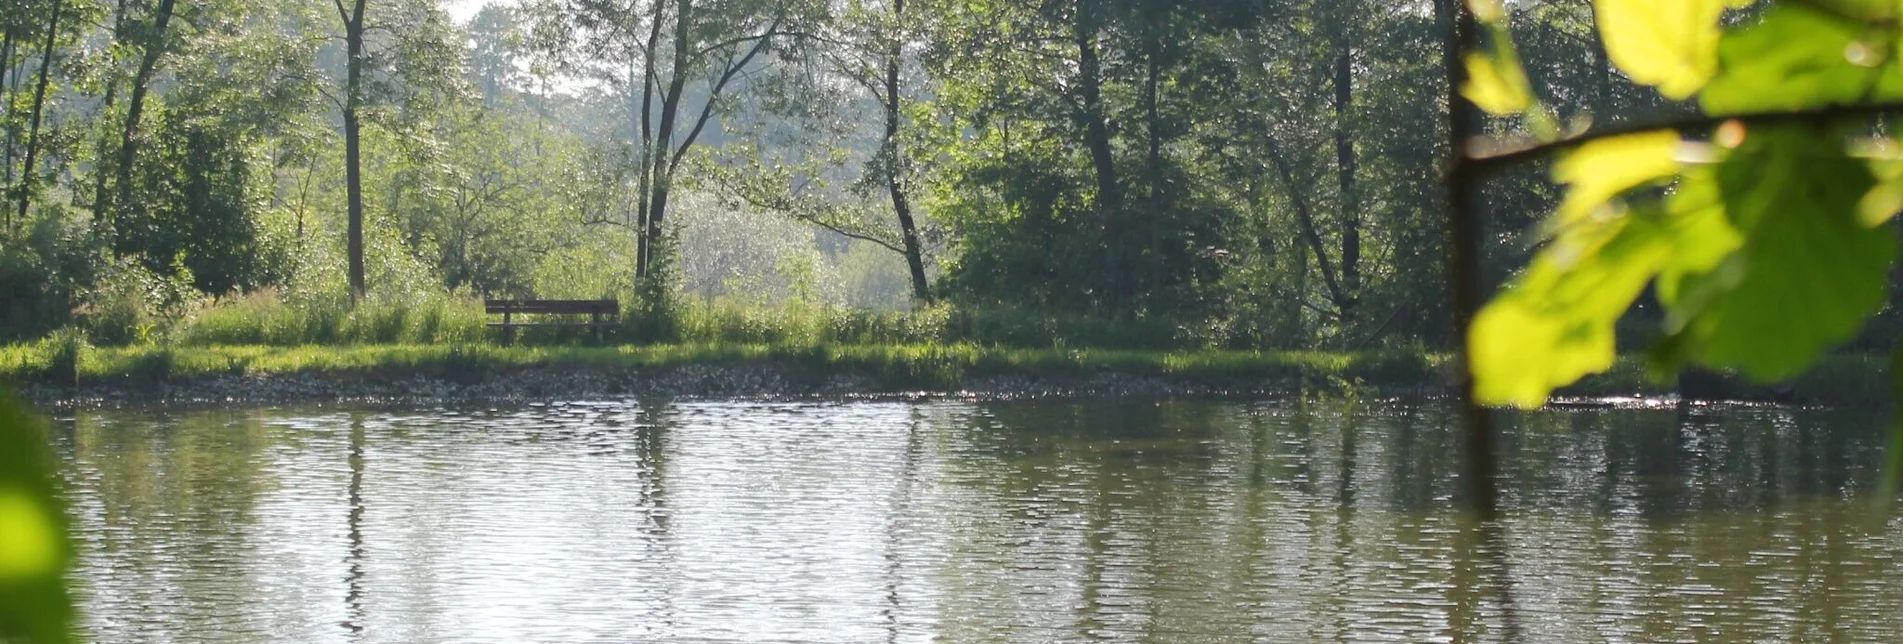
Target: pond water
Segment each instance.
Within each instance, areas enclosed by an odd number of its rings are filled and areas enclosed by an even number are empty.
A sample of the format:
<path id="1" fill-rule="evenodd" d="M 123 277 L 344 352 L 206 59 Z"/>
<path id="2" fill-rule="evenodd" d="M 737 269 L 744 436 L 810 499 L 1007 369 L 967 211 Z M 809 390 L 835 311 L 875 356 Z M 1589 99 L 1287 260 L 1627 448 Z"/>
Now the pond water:
<path id="1" fill-rule="evenodd" d="M 1676 405 L 1512 415 L 1501 450 L 1508 518 L 1488 533 L 1463 517 L 1454 413 L 1442 402 L 1139 401 L 1131 402 L 578 403 L 498 409 L 282 409 L 226 411 L 81 411 L 60 420 L 58 438 L 80 550 L 76 579 L 88 638 L 107 642 L 1152 641 L 1165 642 L 1472 641 L 1587 642 L 1903 641 L 1903 523 L 1873 515 L 1867 497 L 1885 441 L 1881 412 Z"/>

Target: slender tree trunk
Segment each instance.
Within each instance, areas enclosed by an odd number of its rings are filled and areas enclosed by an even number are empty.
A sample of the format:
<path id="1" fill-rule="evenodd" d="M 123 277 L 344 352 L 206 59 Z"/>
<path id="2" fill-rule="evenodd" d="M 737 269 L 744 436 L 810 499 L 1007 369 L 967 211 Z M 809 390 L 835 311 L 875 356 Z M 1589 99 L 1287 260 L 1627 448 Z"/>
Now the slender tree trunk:
<path id="1" fill-rule="evenodd" d="M 1098 9 L 1092 0 L 1077 0 L 1073 35 L 1079 58 L 1078 84 L 1081 94 L 1086 143 L 1093 165 L 1098 192 L 1097 204 L 1104 229 L 1106 260 L 1105 271 L 1109 278 L 1110 306 L 1115 307 L 1121 304 L 1128 289 L 1127 269 L 1121 249 L 1126 245 L 1122 226 L 1123 210 L 1122 200 L 1116 177 L 1106 114 L 1101 94 L 1101 64 L 1097 49 L 1098 30 L 1095 13 Z"/>
<path id="2" fill-rule="evenodd" d="M 921 245 L 915 221 L 903 185 L 904 178 L 903 153 L 899 136 L 902 119 L 900 73 L 903 62 L 903 42 L 899 33 L 894 33 L 888 47 L 885 74 L 885 150 L 889 156 L 886 170 L 887 186 L 900 227 L 905 255 L 911 277 L 915 299 L 922 302 L 931 300 L 922 256 Z M 903 18 L 904 0 L 892 0 L 892 16 L 896 24 Z"/>
<path id="3" fill-rule="evenodd" d="M 644 275 L 651 277 L 658 252 L 657 245 L 662 238 L 666 208 L 670 194 L 674 167 L 667 161 L 674 147 L 672 138 L 687 77 L 686 68 L 690 54 L 692 4 L 690 0 L 682 0 L 676 6 L 677 16 L 669 84 L 662 96 L 661 114 L 654 141 L 650 188 L 652 192 L 645 234 L 649 248 Z"/>
<path id="4" fill-rule="evenodd" d="M 1344 322 L 1351 321 L 1361 288 L 1360 260 L 1362 255 L 1361 222 L 1357 178 L 1357 158 L 1352 140 L 1350 123 L 1353 94 L 1353 47 L 1352 30 L 1344 25 L 1339 46 L 1335 57 L 1333 78 L 1334 88 L 1333 109 L 1336 119 L 1335 135 L 1342 228 L 1341 269 L 1343 296 L 1335 302 Z"/>
<path id="5" fill-rule="evenodd" d="M 133 203 L 132 195 L 133 187 L 132 175 L 140 137 L 139 130 L 141 123 L 143 106 L 152 77 L 165 48 L 165 33 L 173 12 L 174 0 L 162 0 L 153 17 L 151 31 L 143 45 L 143 52 L 140 66 L 133 80 L 128 98 L 127 113 L 121 139 L 121 144 L 116 167 L 119 197 L 117 204 L 123 206 Z"/>
<path id="6" fill-rule="evenodd" d="M 639 176 L 637 180 L 636 257 L 635 274 L 637 282 L 646 278 L 652 247 L 647 233 L 652 207 L 653 172 L 657 157 L 653 143 L 652 104 L 657 70 L 655 60 L 664 17 L 665 0 L 652 0 L 653 6 L 648 39 L 643 45 L 642 96 L 637 117 L 640 141 Z"/>
<path id="7" fill-rule="evenodd" d="M 117 228 L 116 221 L 109 221 L 110 211 L 108 205 L 108 187 L 107 176 L 113 172 L 110 161 L 111 136 L 103 131 L 99 137 L 95 154 L 95 166 L 93 172 L 93 200 L 91 209 L 94 228 L 117 240 Z M 106 90 L 100 111 L 100 119 L 109 120 L 115 107 L 118 84 L 109 78 L 106 82 Z"/>
<path id="8" fill-rule="evenodd" d="M 1147 262 L 1148 282 L 1143 292 L 1151 295 L 1161 288 L 1162 252 L 1160 238 L 1161 223 L 1163 216 L 1161 142 L 1160 130 L 1159 83 L 1162 41 L 1159 29 L 1168 19 L 1167 14 L 1149 25 L 1145 53 L 1147 72 L 1145 96 L 1147 119 L 1148 156 L 1147 161 L 1149 250 L 1150 256 Z"/>
<path id="9" fill-rule="evenodd" d="M 60 16 L 63 6 L 62 0 L 54 0 L 42 54 L 35 96 L 30 113 L 30 126 L 24 162 L 20 178 L 17 214 L 17 219 L 6 224 L 11 227 L 25 221 L 36 181 L 35 169 L 39 129 L 44 105 L 44 101 L 50 78 L 50 65 L 55 44 Z"/>
<path id="10" fill-rule="evenodd" d="M 14 129 L 12 127 L 13 98 L 14 90 L 7 85 L 15 51 L 15 43 L 11 30 L 0 30 L 0 60 L 0 102 L 5 105 L 4 120 L 0 120 L 4 127 L 0 127 L 0 138 L 5 138 L 4 166 L 3 179 L 0 183 L 0 196 L 7 195 L 6 191 L 11 189 L 13 182 Z M 17 86 L 17 76 L 14 82 Z M 8 214 L 9 221 L 12 216 Z"/>
<path id="11" fill-rule="evenodd" d="M 343 114 L 346 156 L 346 183 L 348 216 L 347 229 L 347 251 L 349 262 L 349 287 L 354 298 L 361 297 L 366 293 L 363 239 L 363 201 L 360 160 L 360 121 L 358 111 L 361 104 L 361 81 L 364 52 L 364 17 L 366 0 L 355 0 L 353 7 L 346 15 L 341 0 L 336 0 L 338 9 L 344 20 L 348 60 L 347 64 L 346 95 Z"/>

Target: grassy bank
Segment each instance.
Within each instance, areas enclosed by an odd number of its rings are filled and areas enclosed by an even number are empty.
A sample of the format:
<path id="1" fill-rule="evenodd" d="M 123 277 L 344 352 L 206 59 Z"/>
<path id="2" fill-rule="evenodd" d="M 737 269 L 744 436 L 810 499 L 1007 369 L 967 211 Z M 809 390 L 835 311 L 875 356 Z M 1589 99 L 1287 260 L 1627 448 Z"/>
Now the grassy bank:
<path id="1" fill-rule="evenodd" d="M 311 376 L 319 378 L 389 380 L 421 377 L 456 382 L 477 382 L 531 369 L 565 369 L 607 372 L 653 372 L 697 365 L 763 365 L 814 381 L 843 375 L 858 378 L 870 391 L 958 390 L 973 378 L 1007 375 L 1061 383 L 1106 375 L 1159 379 L 1217 389 L 1336 389 L 1347 386 L 1444 391 L 1444 355 L 1395 351 L 1344 353 L 1319 352 L 1165 351 L 986 347 L 970 344 L 905 344 L 893 345 L 700 343 L 596 347 L 469 344 L 389 344 L 322 346 L 251 345 L 94 347 L 56 337 L 37 343 L 0 347 L 0 382 L 138 388 L 228 376 Z M 1786 384 L 1762 386 L 1727 377 L 1716 377 L 1717 397 L 1851 405 L 1884 404 L 1889 400 L 1885 359 L 1841 354 L 1827 358 L 1814 370 Z M 1627 359 L 1607 373 L 1589 378 L 1562 393 L 1573 396 L 1657 395 L 1672 392 L 1673 385 L 1649 380 L 1639 359 Z"/>
<path id="2" fill-rule="evenodd" d="M 968 376 L 988 375 L 1073 378 L 1105 373 L 1173 378 L 1210 386 L 1240 385 L 1276 381 L 1416 383 L 1433 381 L 1438 357 L 1401 353 L 1245 352 L 1225 351 L 1173 352 L 1127 350 L 987 348 L 974 345 L 694 344 L 595 347 L 464 344 L 430 345 L 87 347 L 51 340 L 32 344 L 0 347 L 0 381 L 89 385 L 137 385 L 236 375 L 260 376 L 310 374 L 327 377 L 402 378 L 419 376 L 463 380 L 547 367 L 604 370 L 651 369 L 703 365 L 765 364 L 823 374 L 847 374 L 865 377 L 874 388 L 956 389 Z"/>

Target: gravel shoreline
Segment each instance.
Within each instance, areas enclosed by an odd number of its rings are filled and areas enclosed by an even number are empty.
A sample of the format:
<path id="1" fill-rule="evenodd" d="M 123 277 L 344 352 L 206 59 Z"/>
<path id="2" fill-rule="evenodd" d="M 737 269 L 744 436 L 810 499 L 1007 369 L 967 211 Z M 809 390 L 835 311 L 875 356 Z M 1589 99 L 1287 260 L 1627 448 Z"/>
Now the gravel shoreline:
<path id="1" fill-rule="evenodd" d="M 130 406 L 243 407 L 343 403 L 418 405 L 543 402 L 592 398 L 641 397 L 750 400 L 901 399 L 952 398 L 994 400 L 1054 398 L 1144 398 L 1253 396 L 1286 394 L 1301 390 L 1298 382 L 1270 381 L 1214 385 L 1175 377 L 1109 372 L 1078 376 L 1000 375 L 966 376 L 957 388 L 902 388 L 851 372 L 815 376 L 808 371 L 778 364 L 697 364 L 658 368 L 620 368 L 534 367 L 453 378 L 419 375 L 392 377 L 315 373 L 233 375 L 152 382 L 90 383 L 76 387 L 41 384 L 21 385 L 16 392 L 39 407 L 86 408 Z M 1415 388 L 1417 393 L 1441 393 L 1434 388 Z"/>

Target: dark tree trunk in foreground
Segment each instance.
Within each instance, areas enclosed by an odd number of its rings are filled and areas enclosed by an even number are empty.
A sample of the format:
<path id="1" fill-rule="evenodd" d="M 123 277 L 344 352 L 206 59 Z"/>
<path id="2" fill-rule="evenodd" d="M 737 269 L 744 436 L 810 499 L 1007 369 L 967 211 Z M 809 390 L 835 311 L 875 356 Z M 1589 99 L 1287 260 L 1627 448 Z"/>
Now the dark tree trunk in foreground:
<path id="1" fill-rule="evenodd" d="M 1457 91 L 1466 81 L 1465 67 L 1461 63 L 1463 53 L 1471 49 L 1478 28 L 1460 0 L 1436 0 L 1437 17 L 1446 37 L 1443 58 L 1447 79 L 1448 121 L 1450 166 L 1446 178 L 1449 256 L 1449 268 L 1456 329 L 1458 400 L 1464 423 L 1465 475 L 1475 511 L 1481 521 L 1490 522 L 1499 516 L 1496 460 L 1493 452 L 1494 428 L 1492 413 L 1475 400 L 1471 357 L 1466 347 L 1472 320 L 1483 303 L 1479 271 L 1479 226 L 1476 194 L 1479 177 L 1475 165 L 1467 161 L 1467 143 L 1477 132 L 1478 110 Z"/>

